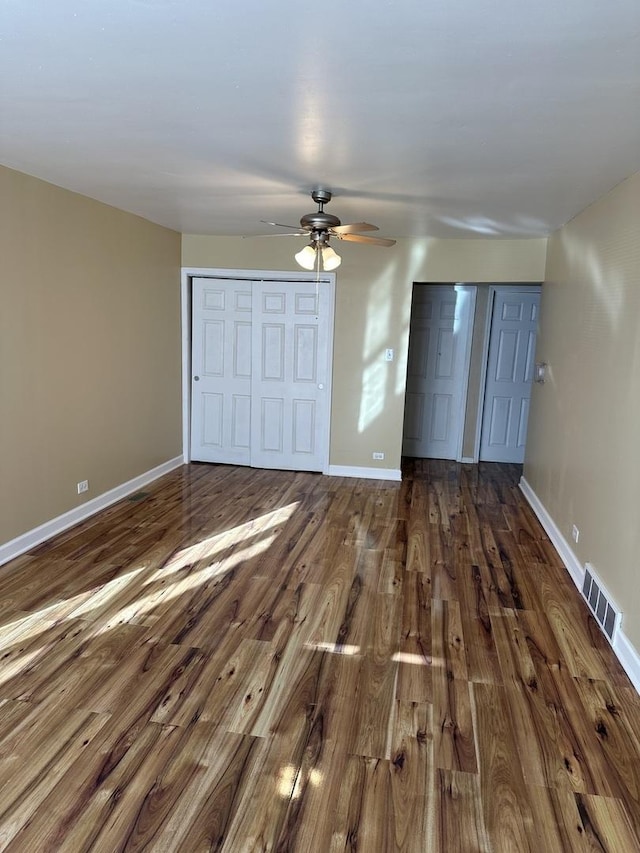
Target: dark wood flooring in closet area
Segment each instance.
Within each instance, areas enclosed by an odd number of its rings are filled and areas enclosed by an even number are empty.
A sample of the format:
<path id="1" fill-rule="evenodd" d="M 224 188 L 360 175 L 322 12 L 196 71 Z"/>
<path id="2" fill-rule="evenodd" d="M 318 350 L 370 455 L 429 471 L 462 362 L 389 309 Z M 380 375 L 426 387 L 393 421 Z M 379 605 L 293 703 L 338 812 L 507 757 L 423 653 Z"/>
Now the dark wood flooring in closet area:
<path id="1" fill-rule="evenodd" d="M 410 851 L 491 851 L 549 853 L 556 851 L 640 851 L 640 701 L 518 488 L 518 466 L 408 460 L 401 483 L 333 478 L 310 474 L 195 464 L 178 469 L 144 490 L 0 569 L 0 850 L 41 851 L 299 851 L 303 853 Z"/>

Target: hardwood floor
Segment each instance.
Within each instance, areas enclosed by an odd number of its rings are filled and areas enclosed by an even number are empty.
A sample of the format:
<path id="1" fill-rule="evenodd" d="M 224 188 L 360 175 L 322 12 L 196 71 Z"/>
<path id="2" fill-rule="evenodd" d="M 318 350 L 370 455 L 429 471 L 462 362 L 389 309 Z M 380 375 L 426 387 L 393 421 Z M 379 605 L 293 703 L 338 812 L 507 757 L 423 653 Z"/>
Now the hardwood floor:
<path id="1" fill-rule="evenodd" d="M 407 463 L 402 484 L 205 465 L 187 466 L 0 570 L 0 849 L 12 851 L 263 851 L 365 851 L 491 851 L 549 853 L 556 851 L 640 851 L 640 702 L 517 487 L 517 466 L 418 461 Z"/>

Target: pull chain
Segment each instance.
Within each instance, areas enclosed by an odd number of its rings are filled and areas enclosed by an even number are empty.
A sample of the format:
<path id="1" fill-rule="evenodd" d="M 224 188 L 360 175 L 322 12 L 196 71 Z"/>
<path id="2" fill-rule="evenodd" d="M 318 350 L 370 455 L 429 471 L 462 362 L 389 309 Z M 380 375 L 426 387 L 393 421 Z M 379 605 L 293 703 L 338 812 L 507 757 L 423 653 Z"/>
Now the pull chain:
<path id="1" fill-rule="evenodd" d="M 321 256 L 320 249 L 316 246 L 316 271 L 315 288 L 316 310 L 317 316 L 320 312 L 319 307 L 319 289 L 320 267 L 320 262 Z"/>

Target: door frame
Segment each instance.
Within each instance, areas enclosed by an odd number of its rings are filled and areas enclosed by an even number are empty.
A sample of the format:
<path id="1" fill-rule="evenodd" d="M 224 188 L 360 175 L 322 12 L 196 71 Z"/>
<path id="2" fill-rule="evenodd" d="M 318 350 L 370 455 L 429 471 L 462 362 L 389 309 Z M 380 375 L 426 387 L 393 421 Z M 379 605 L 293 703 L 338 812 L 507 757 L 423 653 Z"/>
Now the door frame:
<path id="1" fill-rule="evenodd" d="M 478 407 L 475 430 L 474 445 L 473 463 L 478 463 L 479 459 L 481 436 L 485 405 L 488 361 L 494 306 L 497 292 L 542 293 L 542 283 L 534 283 L 520 284 L 514 283 L 512 284 L 494 284 L 490 285 L 485 319 L 479 391 Z"/>
<path id="2" fill-rule="evenodd" d="M 469 294 L 470 303 L 468 310 L 463 373 L 459 419 L 460 417 L 460 424 L 458 444 L 456 452 L 456 461 L 461 462 L 463 458 L 464 439 L 468 396 L 472 346 L 477 294 L 477 288 L 476 284 L 455 283 L 456 292 L 464 292 Z"/>
<path id="3" fill-rule="evenodd" d="M 322 473 L 327 474 L 329 469 L 332 405 L 332 388 L 335 311 L 335 273 L 323 272 L 319 275 L 315 272 L 260 270 L 213 268 L 183 267 L 181 271 L 181 333 L 182 355 L 182 434 L 183 460 L 186 465 L 191 461 L 191 390 L 192 367 L 191 363 L 192 349 L 192 278 L 226 279 L 267 282 L 302 281 L 329 287 L 328 345 L 327 350 L 327 372 L 328 416 L 326 426 L 325 456 Z"/>

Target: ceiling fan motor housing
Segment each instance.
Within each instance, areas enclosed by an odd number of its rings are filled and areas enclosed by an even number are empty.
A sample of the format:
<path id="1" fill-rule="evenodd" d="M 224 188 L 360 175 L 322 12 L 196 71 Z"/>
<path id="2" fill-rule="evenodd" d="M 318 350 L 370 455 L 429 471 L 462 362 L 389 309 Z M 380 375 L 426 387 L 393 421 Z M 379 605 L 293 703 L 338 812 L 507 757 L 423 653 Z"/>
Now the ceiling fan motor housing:
<path id="1" fill-rule="evenodd" d="M 341 220 L 337 217 L 323 211 L 323 205 L 329 202 L 332 197 L 332 193 L 327 190 L 317 189 L 312 191 L 311 195 L 313 199 L 319 206 L 319 211 L 304 215 L 300 220 L 301 227 L 312 232 L 322 232 L 341 225 Z"/>
<path id="2" fill-rule="evenodd" d="M 328 230 L 338 226 L 342 223 L 339 218 L 321 211 L 305 215 L 300 220 L 301 227 L 308 230 L 317 231 Z"/>

